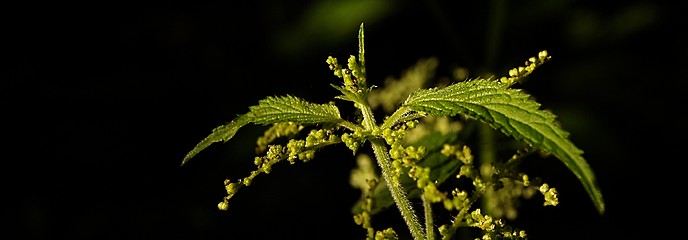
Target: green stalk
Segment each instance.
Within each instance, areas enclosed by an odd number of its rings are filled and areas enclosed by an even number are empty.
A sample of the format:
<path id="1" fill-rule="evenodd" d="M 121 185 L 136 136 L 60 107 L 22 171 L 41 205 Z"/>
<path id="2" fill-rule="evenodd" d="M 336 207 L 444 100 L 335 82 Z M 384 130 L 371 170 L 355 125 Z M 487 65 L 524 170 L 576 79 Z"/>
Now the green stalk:
<path id="1" fill-rule="evenodd" d="M 424 194 L 421 194 L 421 197 L 424 209 L 424 213 L 426 234 L 428 240 L 435 240 L 434 230 L 433 215 L 431 202 L 428 200 Z"/>
<path id="2" fill-rule="evenodd" d="M 389 151 L 383 139 L 376 138 L 369 139 L 379 166 L 380 166 L 382 174 L 393 199 L 401 213 L 402 217 L 408 226 L 412 236 L 416 240 L 425 240 L 424 231 L 412 206 L 401 185 L 393 179 L 393 171 L 391 163 L 391 158 L 389 155 Z M 357 107 L 361 110 L 363 117 L 363 127 L 371 131 L 375 128 L 377 128 L 371 107 L 366 103 L 356 103 Z"/>
<path id="3" fill-rule="evenodd" d="M 392 161 L 385 141 L 376 136 L 369 139 L 384 179 L 391 194 L 393 199 L 401 213 L 402 217 L 408 226 L 412 236 L 416 240 L 425 240 L 424 231 L 412 206 L 400 183 L 394 180 L 391 162 Z M 355 106 L 361 110 L 363 116 L 363 120 L 362 124 L 365 129 L 371 132 L 376 129 L 379 129 L 377 125 L 371 108 L 366 98 L 367 92 L 361 93 L 359 92 L 362 102 L 356 102 Z M 362 75 L 359 80 L 360 87 L 367 89 L 365 69 L 364 46 L 364 39 L 363 24 L 361 24 L 359 31 L 359 64 L 362 71 Z"/>
<path id="4" fill-rule="evenodd" d="M 471 207 L 482 195 L 482 193 L 477 191 L 473 194 L 469 200 L 469 204 L 460 210 L 458 214 L 457 214 L 452 222 L 452 224 L 447 231 L 447 235 L 443 236 L 442 240 L 448 240 L 453 238 L 458 228 L 463 224 L 465 224 L 465 216 L 471 208 Z M 487 186 L 490 187 L 492 186 Z"/>
<path id="5" fill-rule="evenodd" d="M 401 185 L 393 180 L 393 172 L 391 164 L 391 159 L 388 153 L 388 150 L 383 140 L 379 139 L 370 139 L 371 144 L 375 155 L 381 168 L 383 177 L 387 184 L 387 186 L 390 191 L 392 197 L 401 213 L 402 216 L 409 228 L 414 239 L 417 240 L 421 240 L 425 239 L 424 235 L 424 231 L 416 215 L 414 210 Z"/>

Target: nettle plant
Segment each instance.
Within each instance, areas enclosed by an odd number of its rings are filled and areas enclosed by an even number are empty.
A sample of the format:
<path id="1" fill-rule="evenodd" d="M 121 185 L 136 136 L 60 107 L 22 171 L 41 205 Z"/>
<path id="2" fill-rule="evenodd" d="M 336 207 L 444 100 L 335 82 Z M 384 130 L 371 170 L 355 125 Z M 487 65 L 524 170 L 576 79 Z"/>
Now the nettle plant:
<path id="1" fill-rule="evenodd" d="M 359 52 L 349 57 L 345 68 L 332 56 L 325 60 L 336 77 L 343 79 L 343 85 L 331 85 L 342 94 L 335 98 L 353 104 L 357 112 L 354 122 L 345 120 L 334 102 L 322 104 L 312 103 L 290 95 L 265 98 L 228 123 L 213 129 L 211 134 L 201 141 L 183 158 L 182 165 L 211 144 L 230 140 L 240 128 L 250 123 L 269 127 L 257 140 L 256 169 L 243 179 L 224 181 L 227 194 L 217 206 L 222 210 L 227 210 L 229 201 L 242 187 L 250 185 L 253 179 L 262 173 L 270 173 L 273 165 L 285 161 L 293 164 L 299 161 L 307 162 L 314 159 L 316 152 L 325 147 L 342 143 L 355 153 L 358 167 L 351 172 L 350 184 L 362 191 L 361 199 L 352 208 L 353 220 L 365 230 L 367 239 L 398 239 L 398 234 L 391 228 L 376 231 L 371 223 L 372 216 L 395 204 L 414 239 L 454 239 L 459 228 L 478 228 L 484 239 L 527 239 L 526 231 L 508 226 L 505 219 L 515 219 L 518 200 L 540 193 L 544 199 L 544 206 L 555 206 L 559 203 L 557 189 L 540 180 L 519 171 L 518 167 L 524 158 L 534 153 L 553 155 L 562 162 L 579 180 L 600 214 L 604 213 L 604 202 L 593 171 L 582 156 L 583 152 L 568 139 L 568 133 L 555 122 L 556 116 L 549 111 L 540 109 L 541 105 L 521 90 L 512 88 L 550 58 L 545 50 L 528 59 L 524 66 L 511 69 L 506 77 L 468 79 L 426 89 L 419 88 L 429 79 L 438 61 L 431 59 L 420 61 L 398 81 L 387 81 L 385 89 L 367 85 L 365 62 L 364 28 L 362 23 L 358 34 Z M 466 139 L 474 126 L 488 126 L 511 138 L 515 143 L 505 159 L 483 160 L 474 157 Z M 387 115 L 381 124 L 377 123 L 372 110 L 381 106 Z M 451 220 L 446 223 L 435 223 L 434 218 L 439 214 L 447 214 Z M 373 156 L 357 151 L 367 144 L 372 148 Z"/>

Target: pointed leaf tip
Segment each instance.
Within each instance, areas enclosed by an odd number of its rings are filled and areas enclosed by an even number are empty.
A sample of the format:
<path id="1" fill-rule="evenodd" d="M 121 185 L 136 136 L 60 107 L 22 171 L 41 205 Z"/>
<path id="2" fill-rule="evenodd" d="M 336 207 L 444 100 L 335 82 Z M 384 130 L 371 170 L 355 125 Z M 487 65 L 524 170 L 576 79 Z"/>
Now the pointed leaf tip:
<path id="1" fill-rule="evenodd" d="M 554 123 L 556 116 L 550 112 L 540 109 L 540 104 L 530 99 L 529 95 L 517 89 L 510 89 L 507 84 L 483 79 L 478 79 L 469 81 L 459 82 L 443 88 L 421 89 L 411 94 L 403 105 L 412 110 L 425 112 L 431 115 L 444 116 L 451 116 L 462 114 L 472 117 L 488 124 L 492 127 L 513 138 L 524 141 L 547 152 L 551 152 L 571 170 L 579 180 L 589 195 L 599 213 L 604 213 L 604 202 L 594 173 L 582 155 L 583 151 L 579 149 L 567 138 L 568 133 Z"/>
<path id="2" fill-rule="evenodd" d="M 213 129 L 212 133 L 207 136 L 200 142 L 190 151 L 185 156 L 182 161 L 181 166 L 185 165 L 188 161 L 213 143 L 222 141 L 225 142 L 231 139 L 239 129 L 250 122 L 250 119 L 245 115 L 240 115 L 229 123 L 220 126 Z"/>

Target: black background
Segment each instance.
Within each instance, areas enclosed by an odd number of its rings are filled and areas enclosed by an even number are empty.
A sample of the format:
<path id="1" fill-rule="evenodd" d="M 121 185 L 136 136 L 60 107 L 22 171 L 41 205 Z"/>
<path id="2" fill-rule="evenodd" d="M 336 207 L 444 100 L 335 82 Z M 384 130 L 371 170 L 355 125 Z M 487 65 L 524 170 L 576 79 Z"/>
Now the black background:
<path id="1" fill-rule="evenodd" d="M 538 197 L 524 202 L 515 227 L 526 229 L 532 239 L 592 239 L 671 235 L 681 231 L 668 216 L 682 217 L 681 188 L 671 187 L 681 182 L 683 124 L 686 55 L 685 7 L 657 1 L 510 1 L 266 1 L 246 2 L 129 3 L 121 2 L 28 4 L 4 7 L 4 69 L 0 88 L 6 130 L 3 173 L 5 226 L 22 239 L 364 239 L 364 231 L 355 225 L 349 210 L 360 194 L 348 186 L 348 174 L 356 164 L 344 145 L 325 149 L 309 164 L 275 166 L 273 173 L 258 177 L 252 186 L 243 189 L 230 201 L 229 212 L 218 211 L 216 205 L 224 195 L 222 180 L 244 178 L 252 169 L 253 146 L 262 127 L 243 128 L 229 143 L 213 145 L 182 168 L 181 158 L 212 129 L 243 113 L 265 96 L 290 94 L 324 104 L 337 92 L 328 85 L 338 82 L 324 64 L 328 54 L 343 59 L 357 51 L 356 30 L 365 21 L 367 61 L 370 84 L 381 85 L 386 76 L 397 76 L 420 58 L 433 56 L 441 60 L 437 75 L 449 76 L 452 66 L 468 67 L 472 76 L 489 71 L 501 75 L 546 48 L 553 59 L 535 72 L 522 87 L 556 115 L 597 175 L 608 208 L 605 215 L 598 215 L 576 178 L 556 159 L 533 160 L 533 171 L 560 190 L 560 206 L 543 208 Z M 408 235 L 397 212 L 388 212 L 373 220 L 393 224 L 402 236 Z M 490 25 L 501 16 L 501 24 Z"/>

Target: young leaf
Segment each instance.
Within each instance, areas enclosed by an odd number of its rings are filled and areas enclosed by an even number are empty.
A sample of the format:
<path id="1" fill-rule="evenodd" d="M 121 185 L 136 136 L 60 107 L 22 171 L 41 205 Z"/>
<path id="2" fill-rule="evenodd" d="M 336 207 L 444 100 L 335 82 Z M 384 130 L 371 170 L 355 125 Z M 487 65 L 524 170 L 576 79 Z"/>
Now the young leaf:
<path id="1" fill-rule="evenodd" d="M 201 151 L 209 146 L 213 143 L 222 141 L 225 142 L 232 138 L 237 131 L 242 127 L 250 122 L 250 118 L 246 115 L 241 115 L 236 118 L 227 124 L 215 128 L 210 135 L 205 138 L 194 147 L 184 158 L 181 165 L 184 165 L 189 160 Z"/>
<path id="2" fill-rule="evenodd" d="M 282 97 L 267 97 L 266 99 L 260 100 L 258 105 L 250 106 L 250 113 L 252 117 L 252 122 L 259 124 L 268 124 L 280 122 L 294 122 L 300 124 L 311 124 L 336 122 L 341 120 L 340 114 L 338 109 L 335 105 L 327 104 L 318 104 L 310 103 L 296 97 L 287 95 Z"/>
<path id="3" fill-rule="evenodd" d="M 529 99 L 529 95 L 516 89 L 508 88 L 508 85 L 494 81 L 482 79 L 461 82 L 442 88 L 421 89 L 411 94 L 403 105 L 413 110 L 426 112 L 431 115 L 446 116 L 453 116 L 459 114 L 464 114 L 486 123 L 507 135 L 526 142 L 545 151 L 553 153 L 559 159 L 572 171 L 582 184 L 599 212 L 604 213 L 604 202 L 594 174 L 585 159 L 581 156 L 583 152 L 567 139 L 568 133 L 554 123 L 556 116 L 547 111 L 539 110 L 541 104 Z"/>
<path id="4" fill-rule="evenodd" d="M 296 97 L 287 95 L 282 97 L 269 97 L 259 101 L 259 104 L 249 107 L 250 111 L 248 113 L 239 116 L 229 123 L 215 128 L 210 135 L 205 138 L 200 142 L 186 155 L 182 161 L 182 166 L 190 159 L 213 143 L 222 141 L 225 142 L 231 139 L 239 129 L 249 123 L 260 124 L 264 125 L 281 122 L 293 122 L 299 124 L 333 123 L 341 120 L 338 108 L 331 104 L 318 104 L 310 103 Z"/>
<path id="5" fill-rule="evenodd" d="M 344 95 L 337 96 L 336 98 L 343 100 L 350 101 L 356 103 L 363 103 L 365 102 L 362 97 L 362 96 L 345 88 L 332 84 L 331 85 L 331 86 L 341 92 Z"/>

